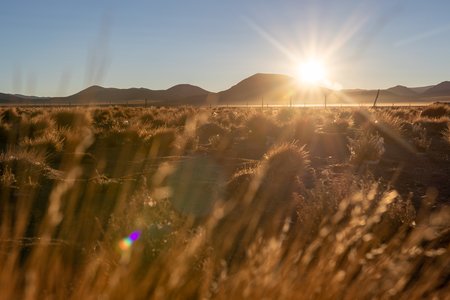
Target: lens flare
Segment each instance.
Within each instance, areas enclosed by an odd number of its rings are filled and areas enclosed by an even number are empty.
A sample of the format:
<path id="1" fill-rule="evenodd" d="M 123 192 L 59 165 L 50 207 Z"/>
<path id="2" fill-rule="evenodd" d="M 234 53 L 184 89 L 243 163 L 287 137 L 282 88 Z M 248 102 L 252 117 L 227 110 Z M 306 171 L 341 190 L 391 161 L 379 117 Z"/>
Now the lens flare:
<path id="1" fill-rule="evenodd" d="M 125 238 L 122 239 L 119 243 L 119 248 L 123 251 L 129 250 L 134 242 L 138 240 L 141 234 L 141 232 L 139 231 L 133 231 L 130 235 Z"/>

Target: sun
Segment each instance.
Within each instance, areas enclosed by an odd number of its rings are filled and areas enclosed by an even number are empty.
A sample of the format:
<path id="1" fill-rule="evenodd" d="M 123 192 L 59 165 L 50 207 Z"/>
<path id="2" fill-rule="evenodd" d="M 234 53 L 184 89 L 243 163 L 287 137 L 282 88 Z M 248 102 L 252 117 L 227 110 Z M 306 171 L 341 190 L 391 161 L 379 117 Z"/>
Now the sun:
<path id="1" fill-rule="evenodd" d="M 298 67 L 298 79 L 309 84 L 316 85 L 323 84 L 326 80 L 326 69 L 323 63 L 320 60 L 312 59 L 301 63 Z"/>

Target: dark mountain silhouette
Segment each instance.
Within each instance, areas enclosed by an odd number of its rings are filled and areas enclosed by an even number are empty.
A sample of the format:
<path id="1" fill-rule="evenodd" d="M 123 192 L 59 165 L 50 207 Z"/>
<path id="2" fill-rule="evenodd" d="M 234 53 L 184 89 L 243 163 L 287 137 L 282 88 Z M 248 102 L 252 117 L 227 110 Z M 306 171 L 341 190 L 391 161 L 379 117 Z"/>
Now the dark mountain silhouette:
<path id="1" fill-rule="evenodd" d="M 417 96 L 417 92 L 405 86 L 399 85 L 397 85 L 397 86 L 389 88 L 386 91 L 399 96 L 412 97 L 413 97 Z"/>
<path id="2" fill-rule="evenodd" d="M 322 103 L 333 104 L 347 103 L 352 104 L 373 103 L 378 90 L 348 89 L 337 91 L 322 87 L 314 87 L 299 83 L 295 78 L 286 75 L 258 73 L 243 80 L 226 90 L 216 93 L 210 92 L 194 85 L 186 84 L 176 85 L 166 90 L 152 90 L 144 88 L 131 88 L 125 89 L 91 86 L 75 94 L 65 97 L 40 97 L 6 94 L 0 93 L 0 104 L 75 104 L 142 104 L 146 102 L 150 105 L 175 105 L 238 104 L 242 105 L 251 104 L 287 105 L 291 103 L 295 105 L 308 104 L 318 104 Z M 450 101 L 450 81 L 445 81 L 433 86 L 416 87 L 412 88 L 399 85 L 380 91 L 377 103 L 414 102 Z"/>
<path id="3" fill-rule="evenodd" d="M 297 105 L 300 99 L 304 102 L 308 99 L 308 104 L 314 99 L 321 99 L 329 90 L 325 88 L 314 88 L 303 86 L 295 79 L 287 75 L 273 74 L 266 74 L 258 73 L 243 80 L 237 84 L 226 90 L 218 93 L 219 103 L 226 104 L 226 103 L 243 104 L 259 104 L 263 103 L 270 104 L 284 104 L 284 105 L 297 101 Z"/>
<path id="4" fill-rule="evenodd" d="M 171 96 L 185 98 L 183 97 L 203 96 L 208 95 L 210 92 L 203 89 L 197 86 L 192 85 L 188 84 L 180 84 L 172 87 L 166 90 Z"/>
<path id="5" fill-rule="evenodd" d="M 295 83 L 291 77 L 285 75 L 269 74 L 262 74 L 258 73 L 247 78 L 241 81 L 227 90 L 218 93 L 220 103 L 232 103 L 261 102 L 262 98 L 266 97 L 266 102 L 270 98 L 279 99 L 284 98 L 286 94 L 292 93 L 294 90 Z"/>
<path id="6" fill-rule="evenodd" d="M 187 103 L 204 100 L 209 93 L 209 92 L 196 86 L 185 84 L 181 84 L 170 88 L 167 90 L 152 90 L 144 88 L 132 88 L 126 89 L 110 88 L 106 88 L 99 86 L 92 86 L 73 95 L 66 97 L 54 98 L 51 102 L 67 102 L 75 104 L 82 103 L 82 104 L 91 103 L 110 103 L 114 104 L 140 101 L 141 102 L 147 100 L 149 104 L 153 103 L 162 104 L 170 104 L 173 102 L 179 103 L 186 99 Z"/>
<path id="7" fill-rule="evenodd" d="M 428 85 L 430 86 L 416 87 L 410 87 L 408 88 L 419 94 L 421 94 L 425 92 L 431 88 L 435 86 L 436 85 Z"/>
<path id="8" fill-rule="evenodd" d="M 423 93 L 423 95 L 428 96 L 449 96 L 450 94 L 450 81 L 444 81 L 430 88 Z"/>
<path id="9" fill-rule="evenodd" d="M 46 101 L 50 98 L 48 97 L 42 97 L 32 96 L 17 94 L 12 94 L 0 93 L 0 103 L 9 104 L 7 103 L 14 104 L 24 104 L 28 103 L 32 101 L 36 101 L 40 100 L 42 103 L 42 101 Z"/>

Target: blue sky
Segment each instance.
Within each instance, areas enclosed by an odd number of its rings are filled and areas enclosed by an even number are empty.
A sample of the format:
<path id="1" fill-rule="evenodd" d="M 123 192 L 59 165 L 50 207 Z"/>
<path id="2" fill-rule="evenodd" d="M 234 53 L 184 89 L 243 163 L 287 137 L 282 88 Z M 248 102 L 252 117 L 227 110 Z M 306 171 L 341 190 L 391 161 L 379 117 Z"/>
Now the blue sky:
<path id="1" fill-rule="evenodd" d="M 399 84 L 418 86 L 431 84 L 450 79 L 450 1 L 421 1 L 417 0 L 389 1 L 320 0 L 300 1 L 231 0 L 153 1 L 61 1 L 53 0 L 27 1 L 21 0 L 7 1 L 1 0 L 0 8 L 0 92 L 31 94 L 43 96 L 68 95 L 94 84 L 124 88 L 131 87 L 144 87 L 154 89 L 164 89 L 179 83 L 191 83 L 212 91 L 220 91 L 257 72 L 295 75 L 298 63 L 312 56 L 323 60 L 330 79 L 346 88 L 384 88 Z"/>

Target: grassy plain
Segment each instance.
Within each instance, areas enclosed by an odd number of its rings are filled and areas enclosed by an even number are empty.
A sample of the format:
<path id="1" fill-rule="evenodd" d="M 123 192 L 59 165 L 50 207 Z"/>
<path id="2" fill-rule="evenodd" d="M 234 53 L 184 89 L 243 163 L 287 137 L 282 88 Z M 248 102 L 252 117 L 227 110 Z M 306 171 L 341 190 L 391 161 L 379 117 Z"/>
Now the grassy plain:
<path id="1" fill-rule="evenodd" d="M 284 299 L 443 299 L 450 294 L 450 106 L 435 104 L 427 107 L 363 108 L 225 108 L 161 107 L 139 108 L 124 107 L 44 108 L 21 107 L 0 109 L 0 292 L 4 299 Z"/>

